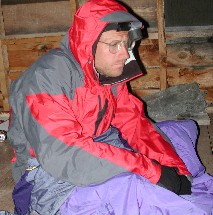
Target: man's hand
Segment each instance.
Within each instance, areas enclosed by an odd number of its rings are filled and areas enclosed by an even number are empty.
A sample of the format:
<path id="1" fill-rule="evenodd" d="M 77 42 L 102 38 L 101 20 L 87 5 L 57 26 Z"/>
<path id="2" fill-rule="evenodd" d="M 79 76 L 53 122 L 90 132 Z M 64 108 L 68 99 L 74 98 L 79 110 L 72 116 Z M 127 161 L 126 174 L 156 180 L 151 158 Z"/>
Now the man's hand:
<path id="1" fill-rule="evenodd" d="M 162 171 L 161 172 L 161 176 L 157 184 L 158 185 L 167 189 L 177 194 L 178 195 L 187 195 L 191 194 L 191 183 L 187 178 L 186 176 L 178 174 L 175 168 L 165 166 L 161 166 Z"/>
<path id="2" fill-rule="evenodd" d="M 181 188 L 179 194 L 180 195 L 190 195 L 191 193 L 191 183 L 185 175 L 179 175 L 181 182 Z"/>

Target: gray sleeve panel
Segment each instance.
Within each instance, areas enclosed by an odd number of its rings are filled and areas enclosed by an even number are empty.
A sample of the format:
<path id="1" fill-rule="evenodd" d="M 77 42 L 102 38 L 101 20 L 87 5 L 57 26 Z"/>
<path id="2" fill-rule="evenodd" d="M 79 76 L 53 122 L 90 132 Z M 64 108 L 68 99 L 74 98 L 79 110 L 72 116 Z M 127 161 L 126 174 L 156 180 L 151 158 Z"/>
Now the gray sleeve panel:
<path id="1" fill-rule="evenodd" d="M 24 173 L 27 166 L 27 162 L 30 157 L 29 153 L 29 149 L 30 145 L 25 136 L 23 131 L 21 127 L 18 119 L 15 113 L 12 113 L 12 116 L 10 125 L 8 133 L 8 137 L 9 141 L 13 148 L 16 152 L 16 161 L 12 166 L 12 172 L 14 181 L 17 182 L 20 180 L 22 174 Z"/>
<path id="2" fill-rule="evenodd" d="M 66 57 L 59 51 L 54 51 L 41 58 L 26 71 L 23 76 L 13 83 L 11 87 L 11 92 L 9 100 L 14 113 L 8 135 L 13 146 L 15 146 L 17 151 L 22 151 L 22 147 L 28 148 L 28 142 L 34 150 L 41 167 L 56 178 L 64 180 L 76 185 L 84 185 L 100 183 L 119 173 L 127 171 L 123 168 L 116 165 L 108 161 L 92 155 L 76 145 L 68 146 L 60 140 L 48 134 L 46 130 L 33 118 L 26 102 L 26 96 L 30 94 L 35 94 L 43 92 L 47 92 L 51 95 L 65 94 L 69 100 L 73 98 L 76 87 L 83 85 L 83 76 L 77 65 L 70 63 L 70 60 Z M 24 148 L 24 153 L 18 153 L 18 161 L 22 159 L 22 155 L 26 153 Z M 93 144 L 93 140 L 88 138 L 88 144 Z M 18 120 L 13 117 L 17 116 Z M 20 138 L 18 141 L 16 137 Z M 76 139 L 76 141 L 82 141 L 77 139 Z"/>

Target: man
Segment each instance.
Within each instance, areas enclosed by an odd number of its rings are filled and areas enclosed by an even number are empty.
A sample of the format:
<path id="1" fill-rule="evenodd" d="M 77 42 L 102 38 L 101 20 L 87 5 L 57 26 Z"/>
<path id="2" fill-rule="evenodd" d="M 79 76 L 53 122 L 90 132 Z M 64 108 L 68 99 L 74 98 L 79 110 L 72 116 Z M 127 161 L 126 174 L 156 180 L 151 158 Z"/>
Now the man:
<path id="1" fill-rule="evenodd" d="M 166 137 L 145 117 L 142 102 L 128 92 L 126 82 L 141 75 L 141 71 L 134 57 L 133 50 L 135 42 L 141 39 L 141 33 L 142 23 L 132 15 L 121 5 L 113 0 L 89 0 L 76 12 L 73 24 L 62 42 L 60 49 L 51 50 L 25 71 L 23 75 L 12 83 L 10 96 L 11 112 L 11 119 L 8 137 L 16 153 L 16 159 L 13 165 L 13 176 L 17 184 L 14 191 L 15 210 L 17 214 L 27 214 L 31 212 L 42 214 L 57 214 L 61 205 L 66 208 L 66 213 L 61 210 L 61 214 L 69 214 L 69 208 L 63 204 L 70 194 L 80 187 L 88 187 L 113 181 L 116 178 L 122 176 L 121 181 L 128 177 L 136 176 L 139 181 L 159 189 L 175 195 L 191 195 L 191 174 L 183 161 L 175 151 Z M 23 198 L 26 205 L 23 208 Z M 127 188 L 132 186 L 123 184 Z M 85 203 L 81 207 L 86 208 Z M 124 210 L 119 214 L 125 214 Z"/>

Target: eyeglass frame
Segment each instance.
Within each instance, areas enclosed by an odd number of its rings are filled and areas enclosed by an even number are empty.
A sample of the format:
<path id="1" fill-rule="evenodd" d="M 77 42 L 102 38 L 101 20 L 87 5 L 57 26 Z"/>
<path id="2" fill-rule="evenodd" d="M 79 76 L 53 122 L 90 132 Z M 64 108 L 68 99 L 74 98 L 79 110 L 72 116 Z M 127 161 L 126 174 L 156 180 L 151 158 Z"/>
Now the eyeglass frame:
<path id="1" fill-rule="evenodd" d="M 123 41 L 115 40 L 109 43 L 101 41 L 97 41 L 103 44 L 105 44 L 109 46 L 109 52 L 113 54 L 115 54 L 120 51 L 121 47 L 121 46 L 123 43 L 127 51 L 132 51 L 132 49 L 133 49 L 135 45 L 135 41 L 132 42 L 130 46 L 129 43 L 130 45 L 129 41 Z M 112 51 L 111 47 L 116 47 L 116 49 L 115 49 L 116 51 Z M 115 43 L 115 44 L 114 45 L 111 43 Z M 116 43 L 114 42 L 118 42 Z"/>

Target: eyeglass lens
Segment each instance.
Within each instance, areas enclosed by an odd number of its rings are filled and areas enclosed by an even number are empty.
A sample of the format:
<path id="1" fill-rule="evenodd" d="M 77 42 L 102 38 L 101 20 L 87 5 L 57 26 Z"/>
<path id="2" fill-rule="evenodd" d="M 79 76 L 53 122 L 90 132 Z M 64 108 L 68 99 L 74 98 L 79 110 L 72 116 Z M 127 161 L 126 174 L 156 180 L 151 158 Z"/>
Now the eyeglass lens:
<path id="1" fill-rule="evenodd" d="M 124 45 L 124 47 L 125 47 L 127 51 L 131 51 L 134 47 L 135 46 L 135 42 L 133 41 L 134 42 L 120 41 L 112 41 L 109 45 L 109 51 L 114 54 L 118 52 L 121 48 L 122 45 Z"/>

